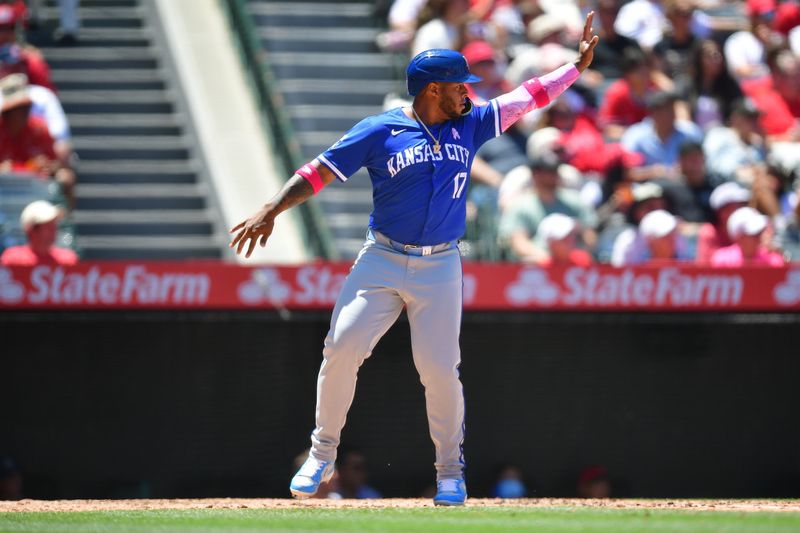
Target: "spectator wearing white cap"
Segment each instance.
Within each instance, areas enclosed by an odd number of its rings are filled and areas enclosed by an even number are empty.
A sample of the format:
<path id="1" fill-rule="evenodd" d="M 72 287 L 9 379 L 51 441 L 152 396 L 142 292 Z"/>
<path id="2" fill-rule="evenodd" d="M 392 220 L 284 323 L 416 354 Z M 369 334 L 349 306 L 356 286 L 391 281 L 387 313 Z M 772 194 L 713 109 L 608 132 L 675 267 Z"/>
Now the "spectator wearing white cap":
<path id="1" fill-rule="evenodd" d="M 604 229 L 600 237 L 598 246 L 600 260 L 604 260 L 609 254 L 607 250 L 610 243 L 610 261 L 612 265 L 617 266 L 642 263 L 648 259 L 648 249 L 638 230 L 639 225 L 644 217 L 649 213 L 656 210 L 665 210 L 669 207 L 662 187 L 655 183 L 649 182 L 634 185 L 630 190 L 622 189 L 616 192 L 612 200 L 626 211 L 624 225 L 620 226 L 619 222 L 615 223 L 614 218 Z"/>
<path id="2" fill-rule="evenodd" d="M 644 216 L 640 224 L 639 231 L 649 251 L 648 263 L 668 262 L 685 258 L 680 256 L 679 249 L 678 219 L 665 210 L 655 210 Z"/>
<path id="3" fill-rule="evenodd" d="M 739 267 L 747 265 L 751 265 L 779 267 L 785 265 L 781 254 L 768 250 L 762 242 L 762 234 L 768 227 L 768 218 L 751 207 L 741 207 L 730 216 L 727 222 L 727 231 L 734 243 L 716 250 L 711 258 L 711 265 L 715 267 Z"/>
<path id="4" fill-rule="evenodd" d="M 747 205 L 751 197 L 751 192 L 735 182 L 727 182 L 718 186 L 712 191 L 709 201 L 710 206 L 714 210 L 715 218 L 714 223 L 706 223 L 701 226 L 698 233 L 697 247 L 695 259 L 697 263 L 705 264 L 709 263 L 714 252 L 723 247 L 729 246 L 734 243 L 728 234 L 727 221 L 734 211 Z"/>
<path id="5" fill-rule="evenodd" d="M 579 225 L 574 218 L 560 213 L 553 213 L 544 218 L 537 229 L 536 239 L 544 245 L 548 256 L 540 258 L 537 263 L 542 266 L 562 265 L 589 266 L 594 262 L 589 253 L 577 247 L 576 232 Z"/>
<path id="6" fill-rule="evenodd" d="M 658 209 L 649 212 L 643 217 L 635 231 L 627 234 L 621 234 L 620 237 L 627 236 L 628 246 L 624 246 L 626 240 L 622 239 L 612 258 L 613 266 L 629 266 L 656 262 L 683 261 L 691 259 L 688 249 L 679 232 L 679 220 L 665 209 Z"/>
<path id="7" fill-rule="evenodd" d="M 27 237 L 27 244 L 11 247 L 5 250 L 0 258 L 0 264 L 7 266 L 33 266 L 43 264 L 53 266 L 60 265 L 67 266 L 77 264 L 78 258 L 74 251 L 68 249 L 55 246 L 58 228 L 58 223 L 62 215 L 61 209 L 46 201 L 40 200 L 33 202 L 24 208 L 20 217 L 21 225 Z"/>

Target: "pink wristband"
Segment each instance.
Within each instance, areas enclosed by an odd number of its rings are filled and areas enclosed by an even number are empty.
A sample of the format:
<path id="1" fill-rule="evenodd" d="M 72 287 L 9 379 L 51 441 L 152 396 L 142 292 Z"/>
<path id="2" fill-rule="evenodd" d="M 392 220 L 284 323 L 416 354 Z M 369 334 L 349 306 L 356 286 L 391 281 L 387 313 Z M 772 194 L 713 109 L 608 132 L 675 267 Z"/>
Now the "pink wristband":
<path id="1" fill-rule="evenodd" d="M 307 163 L 294 172 L 309 182 L 312 187 L 315 195 L 324 188 L 325 184 L 322 179 L 317 169 L 313 166 Z"/>
<path id="2" fill-rule="evenodd" d="M 523 84 L 525 88 L 535 101 L 537 108 L 541 108 L 549 104 L 550 100 L 547 92 L 538 78 L 534 78 L 527 81 Z"/>

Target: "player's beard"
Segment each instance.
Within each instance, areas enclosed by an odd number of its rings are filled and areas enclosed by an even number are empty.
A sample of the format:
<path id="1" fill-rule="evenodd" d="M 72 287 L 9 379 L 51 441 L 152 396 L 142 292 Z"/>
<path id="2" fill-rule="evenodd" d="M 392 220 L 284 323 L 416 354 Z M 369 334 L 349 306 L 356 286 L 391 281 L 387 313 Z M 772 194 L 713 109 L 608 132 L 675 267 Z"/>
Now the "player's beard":
<path id="1" fill-rule="evenodd" d="M 462 115 L 462 109 L 467 109 L 464 107 L 465 99 L 457 102 L 450 99 L 441 98 L 438 103 L 440 110 L 451 120 L 459 119 Z M 467 104 L 467 107 L 471 107 L 471 102 Z"/>

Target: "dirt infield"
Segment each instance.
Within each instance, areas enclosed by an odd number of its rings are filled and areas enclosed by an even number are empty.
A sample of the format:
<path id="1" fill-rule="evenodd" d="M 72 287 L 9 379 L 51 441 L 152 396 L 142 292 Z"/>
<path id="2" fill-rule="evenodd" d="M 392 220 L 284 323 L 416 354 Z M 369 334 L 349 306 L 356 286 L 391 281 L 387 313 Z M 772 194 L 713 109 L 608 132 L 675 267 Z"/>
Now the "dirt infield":
<path id="1" fill-rule="evenodd" d="M 0 501 L 0 512 L 64 512 L 175 509 L 284 509 L 300 507 L 329 509 L 344 508 L 415 508 L 434 507 L 430 499 L 331 500 L 312 500 L 298 501 L 286 499 L 141 499 L 137 500 L 24 500 L 12 502 Z M 745 512 L 800 512 L 800 500 L 650 500 L 616 499 L 604 500 L 552 499 L 545 498 L 512 500 L 496 499 L 468 499 L 467 507 L 512 507 L 557 508 L 571 507 L 584 508 L 644 510 L 651 509 Z"/>

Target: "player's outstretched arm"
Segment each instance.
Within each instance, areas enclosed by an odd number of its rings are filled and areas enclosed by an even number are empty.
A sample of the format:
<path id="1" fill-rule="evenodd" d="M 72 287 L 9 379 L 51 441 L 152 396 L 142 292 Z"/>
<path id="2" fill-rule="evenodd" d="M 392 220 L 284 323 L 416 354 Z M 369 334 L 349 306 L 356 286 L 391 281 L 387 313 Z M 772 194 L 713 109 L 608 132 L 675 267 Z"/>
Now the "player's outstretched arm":
<path id="1" fill-rule="evenodd" d="M 241 254 L 247 245 L 245 257 L 249 258 L 257 243 L 264 247 L 274 228 L 274 219 L 282 212 L 305 201 L 336 178 L 334 174 L 327 168 L 315 160 L 297 171 L 271 200 L 249 218 L 241 222 L 231 229 L 230 233 L 235 234 L 229 246 L 236 249 L 236 254 Z"/>
<path id="2" fill-rule="evenodd" d="M 594 12 L 590 11 L 587 16 L 581 40 L 580 39 L 578 50 L 579 56 L 574 63 L 577 70 L 582 73 L 591 63 L 593 59 L 593 50 L 599 41 L 599 37 L 593 34 L 592 22 L 593 20 Z"/>
<path id="3" fill-rule="evenodd" d="M 501 130 L 505 131 L 525 114 L 535 109 L 544 107 L 561 94 L 578 79 L 580 75 L 592 62 L 594 49 L 599 40 L 598 36 L 593 35 L 591 26 L 594 12 L 590 12 L 587 16 L 584 29 L 578 50 L 579 55 L 576 60 L 540 77 L 528 80 L 512 91 L 496 98 L 495 103 L 500 115 L 500 122 Z"/>

